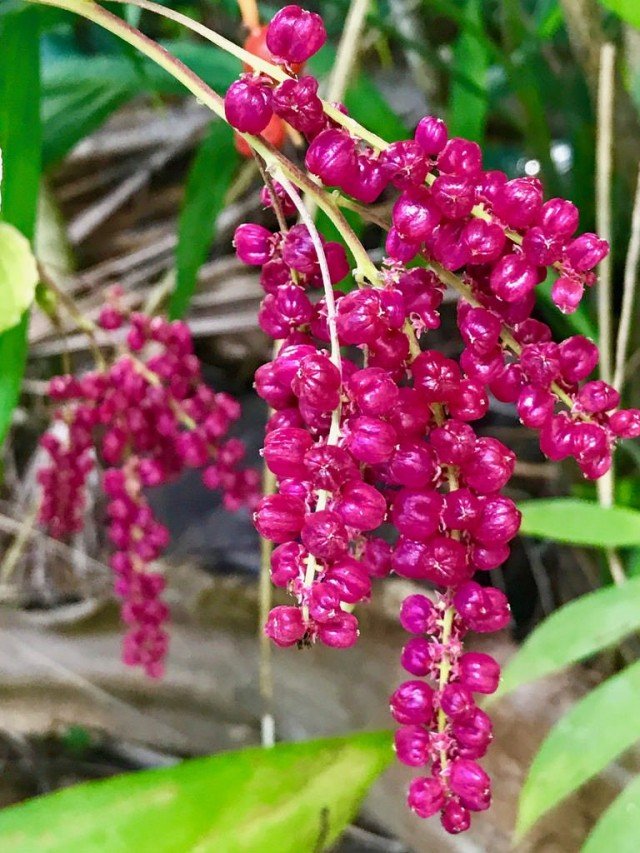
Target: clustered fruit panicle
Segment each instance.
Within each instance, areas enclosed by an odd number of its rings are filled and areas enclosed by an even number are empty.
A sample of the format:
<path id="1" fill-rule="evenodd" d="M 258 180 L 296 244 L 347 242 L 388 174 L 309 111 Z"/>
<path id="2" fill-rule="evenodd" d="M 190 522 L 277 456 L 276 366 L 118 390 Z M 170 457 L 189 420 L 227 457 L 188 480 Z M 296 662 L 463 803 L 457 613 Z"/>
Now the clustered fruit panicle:
<path id="1" fill-rule="evenodd" d="M 177 476 L 186 467 L 203 468 L 205 484 L 222 490 L 228 508 L 251 505 L 258 533 L 273 544 L 271 581 L 289 593 L 293 602 L 272 609 L 264 631 L 281 648 L 319 643 L 345 649 L 358 641 L 357 607 L 370 599 L 374 579 L 395 575 L 425 585 L 403 601 L 399 621 L 410 636 L 400 654 L 408 678 L 391 695 L 397 758 L 418 773 L 409 786 L 408 805 L 420 818 L 438 814 L 446 831 L 459 834 L 470 826 L 471 813 L 489 808 L 492 783 L 479 763 L 492 740 L 492 724 L 476 699 L 497 689 L 501 670 L 491 655 L 464 650 L 465 635 L 503 630 L 511 620 L 508 599 L 486 579 L 506 561 L 521 521 L 515 503 L 503 493 L 516 466 L 513 451 L 478 428 L 493 398 L 514 405 L 523 424 L 538 433 L 542 452 L 553 461 L 573 457 L 585 477 L 594 480 L 608 471 L 617 439 L 640 436 L 640 411 L 619 409 L 619 392 L 603 381 L 590 378 L 598 363 L 597 345 L 580 334 L 554 343 L 549 326 L 534 316 L 537 286 L 551 276 L 553 302 L 564 313 L 575 311 L 609 246 L 594 233 L 578 234 L 577 207 L 563 198 L 544 199 L 540 180 L 484 169 L 478 144 L 450 136 L 443 120 L 426 115 L 411 138 L 388 145 L 349 119 L 343 106 L 323 104 L 315 77 L 302 72 L 304 64 L 325 42 L 326 32 L 320 16 L 292 5 L 280 10 L 269 25 L 251 32 L 245 43 L 248 64 L 226 93 L 223 109 L 244 154 L 271 142 L 269 169 L 280 163 L 262 192 L 263 206 L 277 210 L 278 231 L 247 222 L 236 230 L 234 244 L 240 261 L 259 268 L 264 295 L 258 318 L 261 329 L 277 343 L 275 358 L 256 371 L 255 388 L 270 409 L 263 454 L 278 490 L 257 500 L 257 474 L 242 468 L 243 445 L 226 434 L 239 413 L 237 402 L 204 386 L 186 325 L 135 314 L 130 317 L 125 350 L 107 370 L 52 380 L 51 396 L 59 405 L 55 428 L 42 439 L 52 461 L 40 474 L 43 491 L 41 518 L 55 536 L 70 535 L 82 526 L 86 480 L 97 462 L 103 463 L 116 582 L 128 628 L 124 659 L 159 676 L 167 644 L 162 577 L 152 566 L 167 544 L 167 531 L 153 516 L 144 491 Z M 376 269 L 350 232 L 342 234 L 358 268 L 353 276 L 345 245 L 318 235 L 292 184 L 319 198 L 325 190 L 362 213 L 385 193 L 392 203 L 383 263 Z M 446 286 L 458 291 L 459 358 L 450 358 L 429 346 L 428 335 L 440 325 L 440 308 Z M 287 134 L 306 138 L 306 179 L 277 151 Z M 125 319 L 116 299 L 104 309 L 100 322 L 105 329 L 119 329 Z M 252 71 L 250 54 L 278 65 L 276 77 Z"/>
<path id="2" fill-rule="evenodd" d="M 263 203 L 290 221 L 276 233 L 255 223 L 240 225 L 233 241 L 240 260 L 258 267 L 265 294 L 258 318 L 262 329 L 280 345 L 275 358 L 257 370 L 254 387 L 271 408 L 264 448 L 264 462 L 277 479 L 277 493 L 262 498 L 253 517 L 260 535 L 276 544 L 271 563 L 272 583 L 289 591 L 295 603 L 273 608 L 264 631 L 282 647 L 318 642 L 343 649 L 358 641 L 358 621 L 353 609 L 370 598 L 373 579 L 393 574 L 430 585 L 432 593 L 410 595 L 401 606 L 400 623 L 410 635 L 400 659 L 410 677 L 391 696 L 391 714 L 400 727 L 394 739 L 399 760 L 421 772 L 410 785 L 407 804 L 421 818 L 440 813 L 443 827 L 452 834 L 468 829 L 471 813 L 489 808 L 491 781 L 478 762 L 492 739 L 492 723 L 475 698 L 497 690 L 500 667 L 490 655 L 463 650 L 467 632 L 489 633 L 507 627 L 511 616 L 505 594 L 486 583 L 486 573 L 504 564 L 520 524 L 520 512 L 502 492 L 514 471 L 515 454 L 503 444 L 473 428 L 487 413 L 490 396 L 515 405 L 522 423 L 539 433 L 541 450 L 552 460 L 573 457 L 586 477 L 593 480 L 608 471 L 616 439 L 640 436 L 640 411 L 616 410 L 620 396 L 609 384 L 588 378 L 598 363 L 597 345 L 580 334 L 555 344 L 548 326 L 533 316 L 537 286 L 553 273 L 552 299 L 562 312 L 574 312 L 609 246 L 594 234 L 577 235 L 578 211 L 571 202 L 557 198 L 545 201 L 539 179 L 483 170 L 481 149 L 474 141 L 449 137 L 444 121 L 430 115 L 419 121 L 414 138 L 375 148 L 327 115 L 314 77 L 299 75 L 294 63 L 303 63 L 326 39 L 319 16 L 290 5 L 277 14 L 266 31 L 266 46 L 290 76 L 283 83 L 248 71 L 229 88 L 225 100 L 226 119 L 239 131 L 259 135 L 275 115 L 307 138 L 306 168 L 321 184 L 368 206 L 385 191 L 395 193 L 383 262 L 376 276 L 348 293 L 334 290 L 335 317 L 326 293 L 349 276 L 349 261 L 342 244 L 322 239 L 322 258 L 306 223 L 291 220 L 298 207 L 283 181 L 274 180 L 263 192 Z M 457 317 L 463 350 L 456 360 L 428 347 L 426 333 L 438 327 L 445 284 L 456 286 L 460 294 Z M 339 350 L 331 346 L 332 323 L 337 331 Z"/>
<path id="3" fill-rule="evenodd" d="M 259 473 L 243 467 L 244 447 L 240 440 L 228 437 L 229 428 L 240 415 L 240 404 L 227 393 L 215 393 L 203 382 L 199 360 L 194 353 L 190 331 L 185 323 L 136 313 L 128 317 L 120 309 L 117 291 L 101 312 L 99 324 L 110 331 L 128 325 L 124 350 L 109 367 L 79 376 L 60 376 L 50 380 L 49 395 L 58 407 L 52 427 L 40 440 L 51 461 L 38 472 L 42 490 L 40 520 L 55 538 L 69 537 L 83 528 L 87 478 L 97 464 L 103 468 L 101 483 L 107 501 L 108 535 L 114 550 L 109 561 L 115 576 L 115 592 L 122 602 L 122 617 L 128 629 L 123 642 L 123 662 L 142 667 L 150 677 L 162 676 L 169 638 L 164 627 L 170 613 L 161 597 L 166 580 L 154 565 L 169 543 L 169 531 L 156 519 L 146 497 L 146 490 L 174 480 L 187 468 L 201 469 L 205 486 L 222 491 L 224 504 L 230 510 L 256 505 L 259 492 Z"/>

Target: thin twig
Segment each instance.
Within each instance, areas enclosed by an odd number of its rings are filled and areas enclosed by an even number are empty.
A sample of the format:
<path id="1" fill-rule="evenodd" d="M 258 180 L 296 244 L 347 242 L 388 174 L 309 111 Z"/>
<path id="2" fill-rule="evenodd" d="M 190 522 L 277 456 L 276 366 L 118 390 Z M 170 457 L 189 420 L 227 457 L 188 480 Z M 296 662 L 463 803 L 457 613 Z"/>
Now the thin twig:
<path id="1" fill-rule="evenodd" d="M 238 0 L 238 6 L 240 10 L 243 24 L 250 31 L 258 29 L 260 25 L 259 11 L 255 0 Z"/>
<path id="2" fill-rule="evenodd" d="M 639 166 L 634 205 L 631 223 L 631 233 L 625 263 L 622 304 L 616 344 L 615 371 L 612 385 L 619 391 L 623 389 L 626 366 L 626 358 L 630 334 L 635 293 L 637 281 L 637 273 L 640 256 L 640 166 Z"/>
<path id="3" fill-rule="evenodd" d="M 611 192 L 612 170 L 614 79 L 616 47 L 611 43 L 604 43 L 601 48 L 599 74 L 597 108 L 596 173 L 596 224 L 599 235 L 611 245 Z M 603 381 L 610 382 L 612 378 L 612 309 L 611 258 L 610 254 L 601 262 L 597 302 L 600 351 L 600 374 Z M 614 469 L 613 465 L 597 482 L 597 493 L 599 502 L 604 508 L 613 506 L 615 497 Z M 626 579 L 622 562 L 615 549 L 606 549 L 606 555 L 611 575 L 615 583 L 619 585 Z"/>
<path id="4" fill-rule="evenodd" d="M 611 243 L 611 189 L 615 55 L 616 48 L 612 43 L 605 43 L 601 49 L 598 93 L 597 116 L 596 187 L 596 223 L 599 236 Z M 598 288 L 598 315 L 600 350 L 600 375 L 605 381 L 610 382 L 612 369 L 611 274 L 611 258 L 609 254 L 600 264 L 600 278 Z"/>
<path id="5" fill-rule="evenodd" d="M 342 33 L 327 88 L 326 99 L 331 104 L 342 101 L 355 66 L 370 0 L 352 0 Z M 314 219 L 317 206 L 312 198 L 305 197 L 304 202 L 310 216 Z"/>
<path id="6" fill-rule="evenodd" d="M 326 98 L 331 104 L 342 100 L 353 71 L 361 42 L 361 38 L 364 27 L 369 6 L 371 0 L 352 0 L 339 43 L 328 86 Z"/>
<path id="7" fill-rule="evenodd" d="M 38 506 L 34 505 L 27 513 L 20 523 L 20 526 L 11 547 L 7 549 L 5 556 L 0 565 L 0 581 L 4 586 L 12 575 L 24 551 L 32 536 L 33 529 L 38 516 Z"/>
<path id="8" fill-rule="evenodd" d="M 96 337 L 96 325 L 82 313 L 71 296 L 64 291 L 56 282 L 42 262 L 38 261 L 38 271 L 41 282 L 55 297 L 65 309 L 76 324 L 77 328 L 87 336 L 97 367 L 101 369 L 105 368 L 105 360 Z"/>
<path id="9" fill-rule="evenodd" d="M 274 685 L 272 643 L 264 630 L 273 602 L 273 589 L 271 581 L 270 571 L 273 542 L 261 536 L 260 544 L 259 602 L 258 627 L 259 657 L 259 689 L 261 700 L 261 743 L 263 747 L 269 748 L 275 745 Z M 271 176 L 266 170 L 259 156 L 254 153 L 254 160 L 270 195 L 272 206 L 282 233 L 286 233 L 288 229 L 282 206 L 275 190 Z M 264 463 L 263 467 L 262 490 L 264 497 L 276 493 L 276 477 Z M 272 357 L 276 359 L 282 342 L 276 339 L 273 346 Z M 269 416 L 273 410 L 268 409 Z"/>

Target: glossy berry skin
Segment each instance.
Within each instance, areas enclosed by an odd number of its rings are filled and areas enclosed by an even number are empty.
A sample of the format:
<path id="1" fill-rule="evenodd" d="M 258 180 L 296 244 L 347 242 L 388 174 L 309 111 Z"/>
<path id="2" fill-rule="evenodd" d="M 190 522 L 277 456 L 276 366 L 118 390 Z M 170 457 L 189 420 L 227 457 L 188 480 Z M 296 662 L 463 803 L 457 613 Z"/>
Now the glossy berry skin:
<path id="1" fill-rule="evenodd" d="M 404 599 L 400 614 L 400 621 L 403 628 L 407 631 L 415 634 L 430 633 L 431 629 L 435 626 L 436 610 L 430 599 L 423 595 L 419 594 L 415 594 Z"/>
<path id="2" fill-rule="evenodd" d="M 267 29 L 266 42 L 269 51 L 275 56 L 288 63 L 303 63 L 319 50 L 326 41 L 326 31 L 321 17 L 315 13 L 309 12 L 294 5 L 289 5 L 281 9 L 271 21 Z"/>
<path id="3" fill-rule="evenodd" d="M 459 588 L 454 597 L 454 604 L 457 611 L 470 629 L 482 633 L 492 632 L 500 630 L 508 625 L 510 620 L 510 612 L 507 600 L 502 591 L 489 587 L 482 587 L 473 581 L 469 581 Z"/>
<path id="4" fill-rule="evenodd" d="M 275 644 L 281 647 L 286 647 L 291 646 L 302 640 L 306 630 L 299 610 L 295 607 L 281 606 L 273 609 L 270 614 L 265 629 L 265 633 L 273 640 Z"/>
<path id="5" fill-rule="evenodd" d="M 403 724 L 423 724 L 429 721 L 433 713 L 433 690 L 424 681 L 414 680 L 405 682 L 392 694 L 390 701 L 392 715 L 397 722 Z"/>
<path id="6" fill-rule="evenodd" d="M 254 522 L 261 536 L 273 542 L 284 543 L 296 537 L 302 528 L 304 520 L 304 504 L 300 499 L 283 495 L 272 495 L 264 498 L 260 501 L 254 515 Z"/>
<path id="7" fill-rule="evenodd" d="M 446 143 L 448 134 L 446 125 L 443 120 L 433 116 L 426 116 L 419 121 L 414 136 L 415 140 L 425 153 L 430 156 L 438 155 L 442 150 Z"/>
<path id="8" fill-rule="evenodd" d="M 224 100 L 225 113 L 227 120 L 232 127 L 239 131 L 252 134 L 260 134 L 267 126 L 272 118 L 273 112 L 271 106 L 271 91 L 261 79 L 248 76 L 235 82 L 229 87 Z"/>
<path id="9" fill-rule="evenodd" d="M 440 811 L 444 804 L 445 800 L 444 791 L 440 782 L 433 777 L 420 777 L 413 779 L 410 785 L 407 800 L 409 808 L 422 818 L 428 818 Z"/>
<path id="10" fill-rule="evenodd" d="M 491 800 L 491 790 L 489 777 L 476 762 L 468 759 L 457 759 L 452 765 L 450 772 L 450 785 L 453 792 L 459 796 L 462 804 L 472 811 L 483 811 L 489 807 Z"/>
<path id="11" fill-rule="evenodd" d="M 466 633 L 500 631 L 510 624 L 509 604 L 502 591 L 486 585 L 487 573 L 507 564 L 521 515 L 504 490 L 515 470 L 515 453 L 476 425 L 487 414 L 492 397 L 512 406 L 523 424 L 539 436 L 541 450 L 555 461 L 572 457 L 585 477 L 595 479 L 608 469 L 618 437 L 640 435 L 640 412 L 618 410 L 617 392 L 597 380 L 585 382 L 597 364 L 597 347 L 579 335 L 556 345 L 549 325 L 534 317 L 538 286 L 551 274 L 551 299 L 560 310 L 570 314 L 596 279 L 593 267 L 609 248 L 594 235 L 577 233 L 578 210 L 564 198 L 545 201 L 540 180 L 483 169 L 481 149 L 471 140 L 449 137 L 445 123 L 431 115 L 419 121 L 413 138 L 372 147 L 353 121 L 325 114 L 314 78 L 292 69 L 325 39 L 316 15 L 289 6 L 270 25 L 266 46 L 291 75 L 283 82 L 268 82 L 269 109 L 308 138 L 305 164 L 319 191 L 335 188 L 365 207 L 383 197 L 390 212 L 383 264 L 337 291 L 330 288 L 348 276 L 350 261 L 340 244 L 320 239 L 330 272 L 324 281 L 314 240 L 306 225 L 292 223 L 278 232 L 239 232 L 238 256 L 262 266 L 260 281 L 265 293 L 259 317 L 261 329 L 281 344 L 277 357 L 256 372 L 256 391 L 272 407 L 264 455 L 284 504 L 261 506 L 255 521 L 283 539 L 271 565 L 272 580 L 291 595 L 299 615 L 291 620 L 305 645 L 317 642 L 346 649 L 358 639 L 358 622 L 351 609 L 361 607 L 375 591 L 375 580 L 393 574 L 425 585 L 431 591 L 408 596 L 401 606 L 400 623 L 411 635 L 403 645 L 400 663 L 410 678 L 392 694 L 391 713 L 400 725 L 395 741 L 399 761 L 422 770 L 410 784 L 407 803 L 423 819 L 440 811 L 443 828 L 453 834 L 469 829 L 471 812 L 488 808 L 491 784 L 478 763 L 492 742 L 491 720 L 473 698 L 497 690 L 500 668 L 490 656 L 464 650 Z M 440 325 L 445 286 L 458 290 L 456 321 L 461 340 L 445 353 L 430 347 L 428 334 Z M 292 215 L 291 199 L 281 185 L 273 190 L 285 215 Z M 195 460 L 201 449 L 196 440 L 186 450 Z M 111 438 L 115 454 L 120 448 L 118 433 Z"/>
<path id="12" fill-rule="evenodd" d="M 125 326 L 124 352 L 104 368 L 77 377 L 58 377 L 51 381 L 51 396 L 57 403 L 53 429 L 40 440 L 50 460 L 37 474 L 41 489 L 40 520 L 52 537 L 65 538 L 80 531 L 85 523 L 87 478 L 99 465 L 105 466 L 99 484 L 106 497 L 107 535 L 113 549 L 109 562 L 114 575 L 114 594 L 120 599 L 122 620 L 126 627 L 122 645 L 122 660 L 127 665 L 139 667 L 151 678 L 162 677 L 170 639 L 165 629 L 170 610 L 162 599 L 166 580 L 154 565 L 169 545 L 169 532 L 156 518 L 147 498 L 147 490 L 177 479 L 186 468 L 201 468 L 204 485 L 221 492 L 224 506 L 232 511 L 243 506 L 254 508 L 258 500 L 259 472 L 244 468 L 244 445 L 227 433 L 241 411 L 238 402 L 226 394 L 217 394 L 204 384 L 188 327 L 184 323 L 127 311 L 122 301 L 122 289 L 112 288 L 99 320 L 107 331 Z M 256 241 L 265 243 L 266 235 L 258 233 Z M 255 232 L 245 245 L 255 245 Z"/>
<path id="13" fill-rule="evenodd" d="M 423 726 L 404 726 L 395 731 L 394 742 L 394 746 L 398 760 L 404 764 L 411 767 L 418 767 L 425 766 L 429 759 L 431 751 L 430 740 L 429 734 Z"/>

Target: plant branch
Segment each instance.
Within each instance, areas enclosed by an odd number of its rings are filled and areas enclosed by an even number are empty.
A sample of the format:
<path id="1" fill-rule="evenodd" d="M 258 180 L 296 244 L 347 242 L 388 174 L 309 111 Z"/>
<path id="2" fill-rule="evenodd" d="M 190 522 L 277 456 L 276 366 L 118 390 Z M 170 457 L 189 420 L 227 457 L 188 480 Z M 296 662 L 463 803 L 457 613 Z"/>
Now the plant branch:
<path id="1" fill-rule="evenodd" d="M 207 27 L 178 12 L 148 0 L 113 0 L 113 2 L 131 5 L 148 10 L 182 25 L 239 59 L 250 67 L 280 82 L 289 79 L 289 75 L 280 67 L 250 53 L 224 37 Z M 331 104 L 325 101 L 323 107 L 326 114 L 337 123 L 364 139 L 373 147 L 379 151 L 389 146 L 385 140 L 362 127 L 356 122 Z M 30 0 L 30 2 L 46 2 L 57 6 L 49 0 Z M 77 0 L 64 0 L 64 2 L 77 2 Z"/>
<path id="2" fill-rule="evenodd" d="M 237 0 L 243 23 L 246 28 L 250 31 L 258 29 L 260 25 L 259 11 L 257 5 L 256 0 Z"/>
<path id="3" fill-rule="evenodd" d="M 622 304 L 616 344 L 615 370 L 612 384 L 618 391 L 622 391 L 624 383 L 626 360 L 632 321 L 634 300 L 637 283 L 638 264 L 640 260 L 640 167 L 639 165 L 634 205 L 631 223 L 631 231 L 628 249 L 625 261 Z"/>
<path id="4" fill-rule="evenodd" d="M 352 0 L 339 43 L 327 90 L 327 99 L 331 104 L 342 100 L 355 65 L 368 10 L 371 0 Z"/>
<path id="5" fill-rule="evenodd" d="M 300 196 L 284 174 L 281 172 L 275 176 L 297 209 L 301 221 L 307 228 L 311 237 L 320 267 L 327 310 L 327 323 L 330 340 L 330 358 L 342 377 L 342 358 L 337 329 L 335 299 L 325 252 L 317 229 Z M 340 437 L 341 401 L 332 412 L 330 429 L 327 441 L 327 445 L 336 445 Z M 317 567 L 316 557 L 311 553 L 308 558 L 304 582 L 304 587 L 309 588 L 313 584 Z M 319 489 L 317 498 L 315 511 L 325 510 L 330 494 L 324 489 Z M 305 621 L 309 618 L 308 607 L 304 603 L 303 610 Z"/>
<path id="6" fill-rule="evenodd" d="M 596 218 L 598 235 L 611 245 L 611 193 L 613 134 L 614 75 L 615 69 L 615 46 L 609 42 L 601 47 L 598 92 L 597 116 L 596 165 Z M 600 280 L 598 288 L 598 319 L 600 342 L 600 373 L 603 380 L 610 383 L 612 370 L 611 361 L 612 353 L 611 342 L 612 338 L 611 303 L 611 254 L 600 263 Z"/>

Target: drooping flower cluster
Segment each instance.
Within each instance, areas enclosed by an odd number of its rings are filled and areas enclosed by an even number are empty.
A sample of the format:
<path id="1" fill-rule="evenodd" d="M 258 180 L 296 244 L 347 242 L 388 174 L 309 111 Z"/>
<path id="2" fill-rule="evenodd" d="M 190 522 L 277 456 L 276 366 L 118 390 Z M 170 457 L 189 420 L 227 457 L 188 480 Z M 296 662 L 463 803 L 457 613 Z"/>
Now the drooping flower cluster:
<path id="1" fill-rule="evenodd" d="M 274 607 L 264 630 L 280 647 L 318 642 L 344 648 L 357 641 L 358 625 L 353 608 L 370 597 L 371 579 L 393 574 L 430 584 L 434 593 L 410 595 L 402 605 L 401 624 L 412 635 L 400 658 L 410 677 L 391 696 L 398 759 L 422 772 L 409 786 L 408 805 L 422 818 L 440 812 L 444 829 L 454 834 L 470 827 L 470 812 L 486 810 L 491 800 L 490 779 L 478 763 L 492 738 L 491 722 L 473 698 L 497 690 L 500 666 L 488 655 L 462 650 L 465 633 L 499 631 L 509 623 L 509 605 L 502 591 L 485 584 L 486 572 L 503 565 L 520 524 L 519 510 L 502 492 L 514 470 L 515 455 L 498 440 L 478 434 L 471 424 L 485 417 L 491 396 L 515 404 L 523 424 L 539 432 L 542 451 L 553 460 L 574 457 L 585 476 L 593 480 L 608 470 L 616 439 L 640 436 L 640 411 L 616 410 L 620 395 L 603 381 L 586 381 L 598 363 L 597 347 L 582 335 L 554 344 L 549 327 L 532 316 L 538 284 L 553 275 L 552 299 L 562 312 L 574 311 L 609 246 L 592 233 L 577 236 L 578 210 L 563 198 L 544 201 L 541 182 L 484 170 L 478 144 L 449 136 L 444 121 L 429 115 L 420 121 L 413 139 L 387 145 L 345 118 L 343 107 L 326 110 L 313 77 L 299 77 L 293 63 L 305 61 L 325 41 L 324 28 L 317 16 L 290 5 L 277 14 L 266 32 L 266 44 L 290 76 L 277 84 L 267 74 L 246 74 L 229 88 L 225 101 L 226 118 L 239 132 L 259 134 L 275 114 L 307 138 L 306 167 L 326 188 L 335 188 L 366 207 L 387 191 L 396 192 L 382 267 L 363 279 L 360 261 L 355 292 L 331 291 L 348 273 L 344 248 L 311 232 L 308 220 L 273 233 L 259 225 L 242 225 L 235 234 L 236 253 L 245 263 L 260 266 L 265 296 L 259 318 L 265 332 L 279 342 L 278 355 L 256 373 L 256 390 L 271 408 L 263 457 L 277 479 L 277 493 L 262 498 L 254 518 L 260 534 L 276 544 L 271 567 L 273 583 L 290 591 L 296 605 Z M 438 327 L 445 285 L 460 294 L 457 320 L 462 342 L 457 361 L 425 346 L 425 333 Z M 280 222 L 300 209 L 288 186 L 276 179 L 262 193 L 265 206 L 278 208 Z M 310 290 L 322 283 L 325 297 L 315 300 Z"/>
<path id="2" fill-rule="evenodd" d="M 49 396 L 58 406 L 51 430 L 40 440 L 50 457 L 50 464 L 38 472 L 42 491 L 40 519 L 54 537 L 63 538 L 83 528 L 87 478 L 97 463 L 105 467 L 101 484 L 107 499 L 108 535 L 114 549 L 110 562 L 115 576 L 115 592 L 122 601 L 122 618 L 128 628 L 123 645 L 123 662 L 141 666 L 150 677 L 161 676 L 169 638 L 164 628 L 169 612 L 161 597 L 166 582 L 154 564 L 169 544 L 169 531 L 155 518 L 144 491 L 176 478 L 187 468 L 203 468 L 203 481 L 209 488 L 222 490 L 225 507 L 231 510 L 256 503 L 259 486 L 259 472 L 242 467 L 244 447 L 240 440 L 228 437 L 229 428 L 240 415 L 239 403 L 226 393 L 215 393 L 203 383 L 199 361 L 195 354 L 187 325 L 137 313 L 130 315 L 125 350 L 108 368 L 79 376 L 58 376 L 50 382 Z M 126 322 L 115 298 L 102 311 L 99 324 L 112 331 Z"/>
<path id="3" fill-rule="evenodd" d="M 298 76 L 302 71 L 305 61 L 323 45 L 326 39 L 324 24 L 318 15 L 305 12 L 296 6 L 288 6 L 281 10 L 268 27 L 261 25 L 250 31 L 244 43 L 244 49 L 253 55 L 283 65 Z M 277 148 L 281 148 L 285 139 L 285 127 L 284 120 L 290 105 L 297 109 L 293 102 L 291 86 L 293 81 L 285 81 L 284 87 L 272 93 L 268 79 L 252 74 L 252 67 L 245 64 L 245 74 L 230 87 L 227 105 L 229 123 L 239 130 L 257 134 Z M 317 81 L 309 76 L 306 80 L 311 89 L 307 97 L 315 116 L 321 118 L 322 108 L 319 99 L 309 97 L 317 93 Z M 251 157 L 251 148 L 241 135 L 236 134 L 235 143 L 238 150 L 245 157 Z M 307 115 L 305 122 L 309 123 L 311 116 Z"/>

